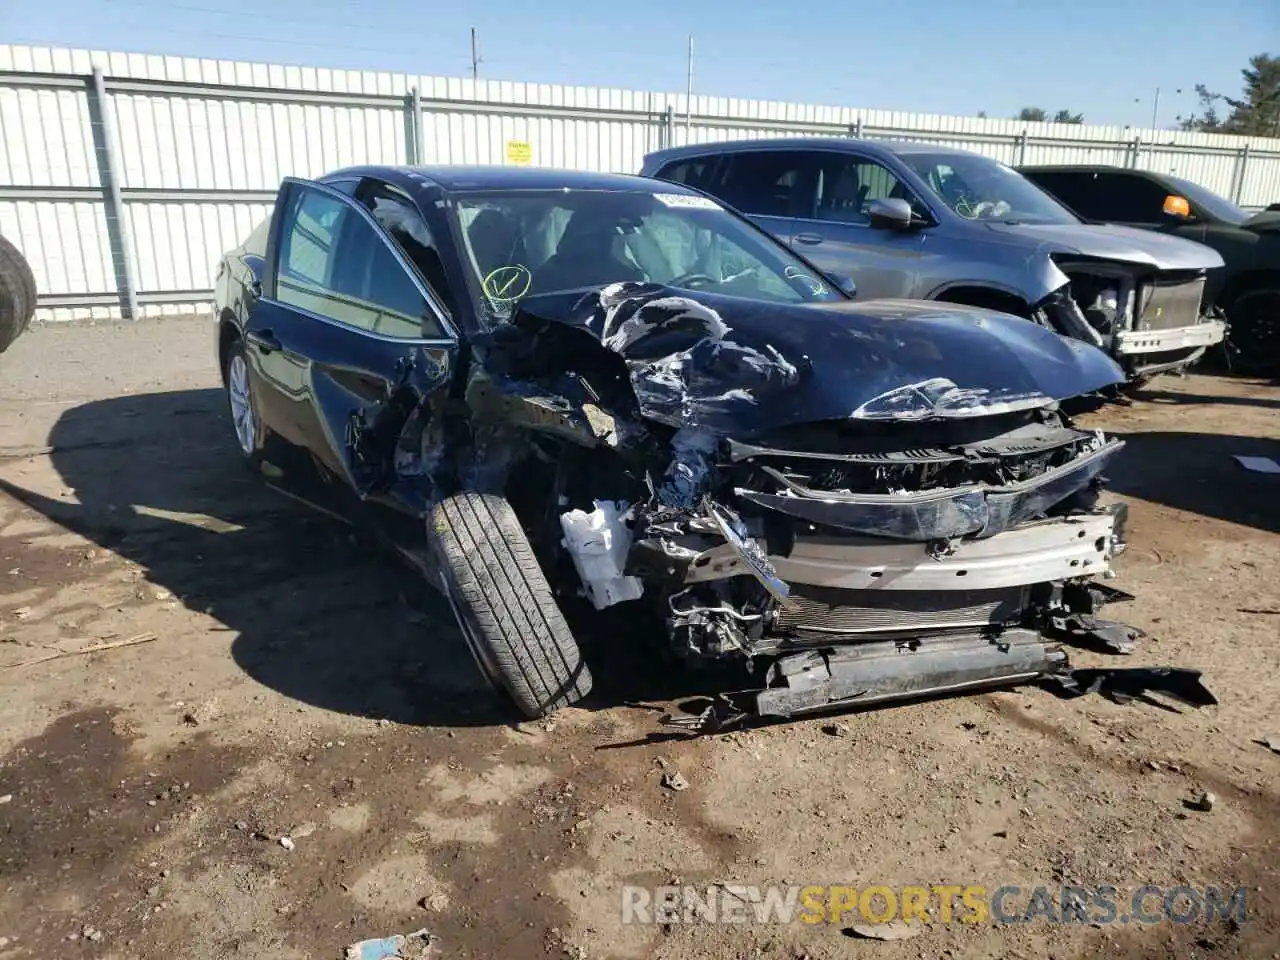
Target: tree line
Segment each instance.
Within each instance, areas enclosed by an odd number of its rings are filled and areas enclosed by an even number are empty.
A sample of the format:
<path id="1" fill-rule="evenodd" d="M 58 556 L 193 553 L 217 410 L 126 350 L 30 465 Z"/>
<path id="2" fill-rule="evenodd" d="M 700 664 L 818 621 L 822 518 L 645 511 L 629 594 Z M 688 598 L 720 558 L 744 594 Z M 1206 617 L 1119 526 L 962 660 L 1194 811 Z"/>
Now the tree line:
<path id="1" fill-rule="evenodd" d="M 1211 91 L 1203 84 L 1197 84 L 1195 88 L 1199 103 L 1198 111 L 1188 116 L 1179 118 L 1180 127 L 1185 130 L 1271 137 L 1280 137 L 1280 57 L 1264 54 L 1258 54 L 1250 58 L 1249 66 L 1242 69 L 1243 89 L 1237 98 Z"/>
<path id="2" fill-rule="evenodd" d="M 1237 97 L 1209 90 L 1205 84 L 1196 84 L 1195 89 L 1199 102 L 1198 110 L 1189 115 L 1177 117 L 1179 127 L 1184 130 L 1271 137 L 1280 137 L 1280 57 L 1262 53 L 1250 58 L 1248 67 L 1242 69 L 1243 89 Z M 1023 107 L 1013 118 L 1020 121 L 1080 124 L 1084 122 L 1083 114 L 1061 109 L 1052 114 L 1041 107 Z M 978 117 L 988 117 L 986 111 L 979 111 Z"/>

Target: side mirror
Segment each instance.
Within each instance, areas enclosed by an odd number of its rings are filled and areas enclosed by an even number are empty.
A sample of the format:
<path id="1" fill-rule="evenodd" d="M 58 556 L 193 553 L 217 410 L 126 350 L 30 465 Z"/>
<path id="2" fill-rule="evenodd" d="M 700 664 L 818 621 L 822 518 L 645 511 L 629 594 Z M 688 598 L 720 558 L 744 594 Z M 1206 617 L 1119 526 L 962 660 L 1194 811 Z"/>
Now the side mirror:
<path id="1" fill-rule="evenodd" d="M 911 225 L 913 217 L 910 205 L 906 200 L 899 198 L 886 198 L 871 201 L 865 208 L 872 225 L 887 226 L 897 229 L 905 229 Z"/>
<path id="2" fill-rule="evenodd" d="M 1189 220 L 1192 216 L 1188 200 L 1184 197 L 1177 195 L 1167 195 L 1163 203 L 1163 213 L 1167 216 L 1182 220 Z"/>
<path id="3" fill-rule="evenodd" d="M 834 286 L 849 297 L 856 297 L 857 293 L 857 286 L 854 279 L 851 275 L 838 273 L 828 273 L 828 277 L 832 284 Z"/>

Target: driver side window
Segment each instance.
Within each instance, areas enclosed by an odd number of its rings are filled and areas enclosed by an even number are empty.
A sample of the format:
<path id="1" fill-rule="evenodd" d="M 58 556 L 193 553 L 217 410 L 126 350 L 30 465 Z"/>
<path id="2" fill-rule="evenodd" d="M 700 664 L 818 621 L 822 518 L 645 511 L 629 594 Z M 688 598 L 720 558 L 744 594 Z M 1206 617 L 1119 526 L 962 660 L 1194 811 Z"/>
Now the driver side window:
<path id="1" fill-rule="evenodd" d="M 872 201 L 895 198 L 905 199 L 917 213 L 921 212 L 919 204 L 910 191 L 895 174 L 880 164 L 863 157 L 841 156 L 823 164 L 819 171 L 815 207 L 815 219 L 863 225 L 871 221 L 865 210 Z"/>
<path id="2" fill-rule="evenodd" d="M 358 329 L 399 338 L 441 337 L 442 333 L 417 285 L 372 225 L 349 202 L 316 189 L 296 186 L 290 195 L 281 234 L 276 285 L 277 301 Z"/>

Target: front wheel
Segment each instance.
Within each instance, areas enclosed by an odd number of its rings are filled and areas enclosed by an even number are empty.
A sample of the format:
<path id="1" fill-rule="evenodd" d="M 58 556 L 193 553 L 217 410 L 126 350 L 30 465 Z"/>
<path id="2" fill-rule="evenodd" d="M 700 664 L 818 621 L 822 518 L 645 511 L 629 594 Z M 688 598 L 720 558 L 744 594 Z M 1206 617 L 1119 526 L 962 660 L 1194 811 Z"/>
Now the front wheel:
<path id="1" fill-rule="evenodd" d="M 443 586 L 469 646 L 486 678 L 509 694 L 520 711 L 529 717 L 540 717 L 587 696 L 593 680 L 512 507 L 503 496 L 466 490 L 437 503 L 428 517 L 428 536 L 433 558 L 443 577 Z"/>
<path id="2" fill-rule="evenodd" d="M 1280 370 L 1280 287 L 1248 289 L 1235 298 L 1227 310 L 1228 326 L 1226 352 L 1232 369 L 1248 374 L 1265 374 Z"/>

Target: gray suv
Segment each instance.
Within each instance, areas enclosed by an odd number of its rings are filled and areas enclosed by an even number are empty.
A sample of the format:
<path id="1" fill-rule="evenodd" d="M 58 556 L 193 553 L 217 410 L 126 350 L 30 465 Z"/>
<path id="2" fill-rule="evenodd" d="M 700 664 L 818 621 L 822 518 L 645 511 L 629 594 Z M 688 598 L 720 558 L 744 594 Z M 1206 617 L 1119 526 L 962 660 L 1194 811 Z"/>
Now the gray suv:
<path id="1" fill-rule="evenodd" d="M 1207 271 L 1222 266 L 1221 256 L 1199 243 L 1137 229 L 1086 224 L 1013 169 L 985 156 L 929 144 L 826 138 L 801 138 L 697 144 L 647 155 L 641 174 L 698 188 L 742 212 L 832 276 L 851 276 L 862 298 L 907 298 L 965 303 L 1020 315 L 1107 350 L 1136 382 L 1163 371 L 1184 368 L 1224 337 L 1225 325 L 1202 306 Z"/>

